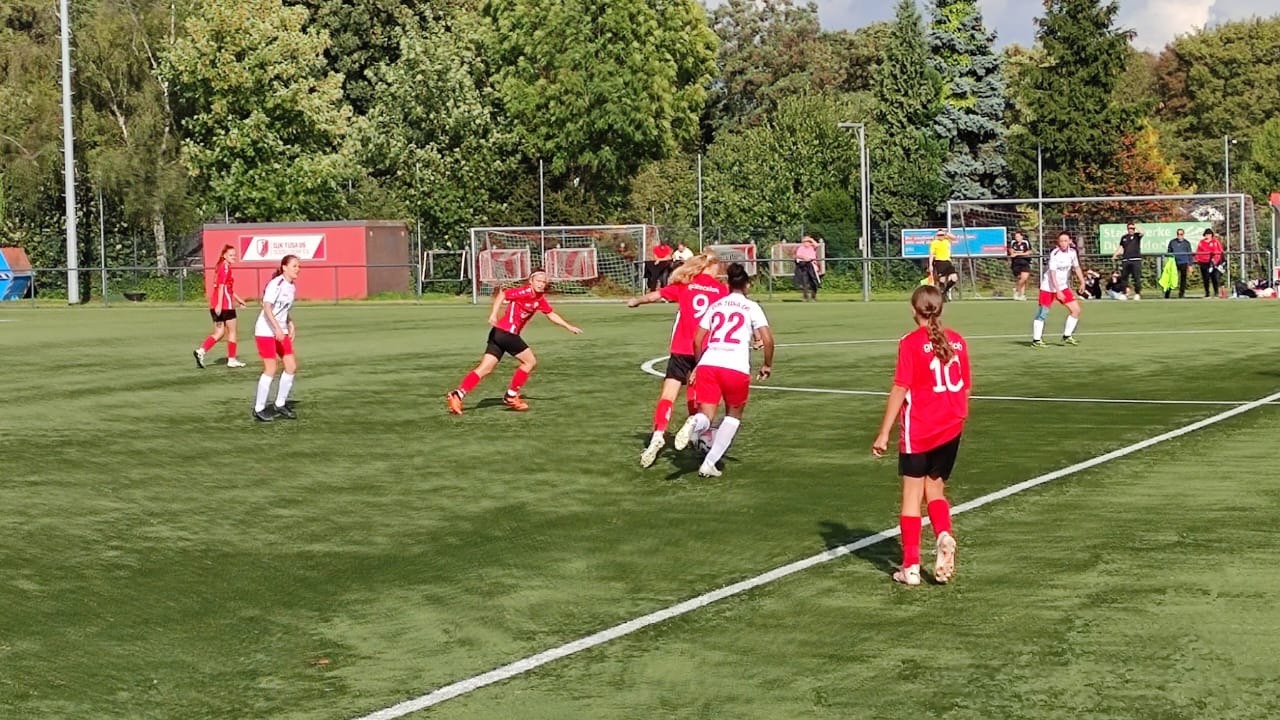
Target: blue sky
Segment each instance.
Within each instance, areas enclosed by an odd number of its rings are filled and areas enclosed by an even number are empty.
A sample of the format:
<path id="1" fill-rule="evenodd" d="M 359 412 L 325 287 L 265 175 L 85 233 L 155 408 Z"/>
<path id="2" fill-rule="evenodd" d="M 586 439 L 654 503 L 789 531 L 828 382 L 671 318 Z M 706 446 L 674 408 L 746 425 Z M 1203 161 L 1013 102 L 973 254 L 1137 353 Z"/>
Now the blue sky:
<path id="1" fill-rule="evenodd" d="M 1136 32 L 1135 45 L 1142 49 L 1157 51 L 1176 36 L 1204 26 L 1225 21 L 1280 14 L 1280 0 L 1120 0 L 1119 24 Z M 1039 0 L 979 0 L 986 23 L 998 33 L 997 45 L 1002 46 L 1013 42 L 1028 45 L 1035 39 L 1033 19 L 1043 13 L 1043 3 Z M 853 29 L 875 21 L 892 19 L 893 0 L 816 0 L 823 29 Z M 708 7 L 718 5 L 721 0 L 705 0 Z"/>

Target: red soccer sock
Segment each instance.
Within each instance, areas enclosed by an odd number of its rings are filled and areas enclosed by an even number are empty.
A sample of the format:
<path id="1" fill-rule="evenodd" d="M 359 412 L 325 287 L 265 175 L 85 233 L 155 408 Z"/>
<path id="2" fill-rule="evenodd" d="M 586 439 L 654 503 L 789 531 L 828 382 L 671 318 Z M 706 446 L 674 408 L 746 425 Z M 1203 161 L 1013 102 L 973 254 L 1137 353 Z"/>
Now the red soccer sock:
<path id="1" fill-rule="evenodd" d="M 237 343 L 233 342 L 228 342 L 227 347 L 227 354 L 228 358 L 237 358 Z"/>
<path id="2" fill-rule="evenodd" d="M 920 551 L 922 527 L 922 517 L 900 515 L 901 542 L 903 550 L 903 567 L 920 564 Z"/>
<path id="3" fill-rule="evenodd" d="M 521 389 L 527 380 L 530 373 L 519 367 L 514 373 L 511 382 L 507 391 L 509 395 L 518 395 Z"/>
<path id="4" fill-rule="evenodd" d="M 473 371 L 466 376 L 461 383 L 458 389 L 459 394 L 464 396 L 473 390 L 481 381 L 481 377 Z"/>
<path id="5" fill-rule="evenodd" d="M 686 399 L 688 414 L 693 415 L 698 412 L 698 406 L 695 399 L 695 392 L 694 385 L 691 384 L 686 386 Z"/>
<path id="6" fill-rule="evenodd" d="M 669 424 L 673 408 L 673 402 L 664 398 L 659 401 L 655 410 L 653 424 L 655 432 L 665 432 Z"/>
<path id="7" fill-rule="evenodd" d="M 202 344 L 200 349 L 205 352 L 209 351 L 216 343 L 217 339 L 212 336 L 208 336 Z"/>
<path id="8" fill-rule="evenodd" d="M 942 498 L 929 502 L 927 506 L 927 510 L 935 535 L 936 536 L 944 532 L 951 533 L 951 512 L 949 503 L 946 499 Z"/>

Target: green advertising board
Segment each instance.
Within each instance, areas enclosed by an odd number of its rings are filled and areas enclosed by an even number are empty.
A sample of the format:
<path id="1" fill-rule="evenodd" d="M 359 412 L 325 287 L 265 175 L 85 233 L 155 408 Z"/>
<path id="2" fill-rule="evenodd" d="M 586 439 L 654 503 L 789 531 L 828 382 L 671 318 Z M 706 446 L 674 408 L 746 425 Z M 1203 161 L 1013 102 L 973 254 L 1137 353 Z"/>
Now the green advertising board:
<path id="1" fill-rule="evenodd" d="M 1180 229 L 1184 230 L 1186 239 L 1190 242 L 1193 250 L 1201 239 L 1205 229 L 1212 227 L 1212 223 L 1193 220 L 1182 223 L 1134 223 L 1137 230 L 1143 233 L 1142 244 L 1142 254 L 1168 254 L 1168 242 L 1176 237 L 1176 231 Z M 1100 253 L 1107 255 L 1113 254 L 1117 249 L 1120 239 L 1127 231 L 1128 223 L 1112 223 L 1099 225 L 1099 243 Z"/>

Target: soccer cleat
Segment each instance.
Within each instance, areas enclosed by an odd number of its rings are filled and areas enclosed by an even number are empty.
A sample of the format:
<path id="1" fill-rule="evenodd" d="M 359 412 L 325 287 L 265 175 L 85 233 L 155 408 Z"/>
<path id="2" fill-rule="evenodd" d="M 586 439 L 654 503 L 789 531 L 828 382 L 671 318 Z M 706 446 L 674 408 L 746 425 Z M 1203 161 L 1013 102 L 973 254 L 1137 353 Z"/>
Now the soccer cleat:
<path id="1" fill-rule="evenodd" d="M 674 437 L 674 448 L 677 450 L 684 450 L 690 443 L 694 429 L 695 421 L 696 416 L 690 416 L 681 427 Z"/>
<path id="2" fill-rule="evenodd" d="M 953 577 L 955 570 L 955 563 L 956 541 L 950 532 L 942 532 L 936 540 L 935 557 L 934 578 L 936 582 L 945 584 Z"/>
<path id="3" fill-rule="evenodd" d="M 284 405 L 274 405 L 274 414 L 285 419 L 296 420 L 298 415 L 286 404 Z"/>
<path id="4" fill-rule="evenodd" d="M 268 409 L 264 408 L 263 410 L 253 410 L 252 415 L 253 419 L 259 422 L 271 422 L 275 419 Z"/>
<path id="5" fill-rule="evenodd" d="M 523 400 L 519 395 L 512 395 L 508 394 L 504 396 L 503 401 L 505 405 L 514 410 L 519 411 L 526 411 L 529 407 L 528 403 Z"/>
<path id="6" fill-rule="evenodd" d="M 704 477 L 718 477 L 722 476 L 722 472 L 711 463 L 704 461 L 700 466 L 698 472 L 699 476 Z"/>
<path id="7" fill-rule="evenodd" d="M 1074 346 L 1079 344 L 1077 340 L 1072 336 L 1064 336 L 1062 340 L 1064 344 Z"/>
<path id="8" fill-rule="evenodd" d="M 1041 340 L 1033 340 L 1030 345 L 1031 347 L 1036 348 L 1043 348 L 1047 345 Z"/>
<path id="9" fill-rule="evenodd" d="M 660 433 L 654 434 L 645 450 L 641 453 L 641 466 L 647 468 L 653 465 L 659 453 L 666 443 L 664 435 Z"/>
<path id="10" fill-rule="evenodd" d="M 451 414 L 460 415 L 463 413 L 463 399 L 454 391 L 450 391 L 446 396 L 447 406 Z"/>
<path id="11" fill-rule="evenodd" d="M 918 564 L 903 567 L 895 571 L 892 575 L 892 579 L 896 582 L 910 586 L 917 586 L 921 584 L 921 579 L 920 568 Z"/>
<path id="12" fill-rule="evenodd" d="M 205 351 L 201 348 L 196 348 L 193 352 L 196 364 L 199 369 L 205 369 Z"/>
<path id="13" fill-rule="evenodd" d="M 228 358 L 226 364 L 228 368 L 239 368 L 246 367 L 246 363 L 241 361 L 236 358 Z"/>

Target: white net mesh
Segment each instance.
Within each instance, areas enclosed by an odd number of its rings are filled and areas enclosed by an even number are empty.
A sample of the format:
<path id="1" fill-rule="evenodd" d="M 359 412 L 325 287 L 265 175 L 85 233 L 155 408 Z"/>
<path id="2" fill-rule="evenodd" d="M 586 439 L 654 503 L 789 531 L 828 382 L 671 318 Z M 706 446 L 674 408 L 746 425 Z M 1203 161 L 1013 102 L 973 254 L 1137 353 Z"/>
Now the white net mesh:
<path id="1" fill-rule="evenodd" d="M 546 270 L 551 281 L 550 292 L 568 295 L 605 297 L 635 294 L 643 287 L 642 267 L 657 239 L 657 228 L 645 225 L 628 226 L 512 227 L 475 228 L 471 231 L 473 250 L 478 260 L 478 269 L 473 289 L 475 296 L 491 293 L 496 286 L 521 280 L 535 270 Z M 527 259 L 523 275 L 515 277 L 496 261 L 512 251 L 521 251 Z M 496 272 L 485 274 L 485 253 L 490 253 L 489 264 Z"/>
<path id="2" fill-rule="evenodd" d="M 1110 259 L 1129 223 L 1144 232 L 1142 285 L 1154 292 L 1166 258 L 1172 257 L 1168 244 L 1181 228 L 1194 251 L 1206 228 L 1214 230 L 1226 249 L 1227 267 L 1222 269 L 1229 288 L 1239 279 L 1266 278 L 1270 276 L 1270 253 L 1257 235 L 1258 220 L 1252 199 L 1247 196 L 1186 196 L 1158 199 L 1121 197 L 1067 202 L 1058 200 L 1005 202 L 979 201 L 952 201 L 949 206 L 953 230 L 993 227 L 1005 227 L 1011 240 L 1015 230 L 1022 230 L 1031 246 L 1032 254 L 1028 286 L 1030 295 L 1038 288 L 1043 258 L 1048 255 L 1059 232 L 1067 231 L 1075 238 L 1083 269 L 1094 271 L 1104 282 L 1120 262 Z M 965 297 L 1012 297 L 1016 281 L 1008 258 L 952 257 L 961 277 L 960 288 Z M 1194 262 L 1187 283 L 1194 288 L 1202 282 Z"/>
<path id="3" fill-rule="evenodd" d="M 477 277 L 480 282 L 491 284 L 504 284 L 521 281 L 532 273 L 531 254 L 529 248 L 490 248 L 482 250 L 478 253 L 478 268 Z"/>
<path id="4" fill-rule="evenodd" d="M 753 244 L 723 244 L 719 245 L 708 245 L 703 249 L 712 251 L 725 264 L 736 262 L 742 263 L 748 274 L 754 276 L 757 272 L 757 247 Z"/>

